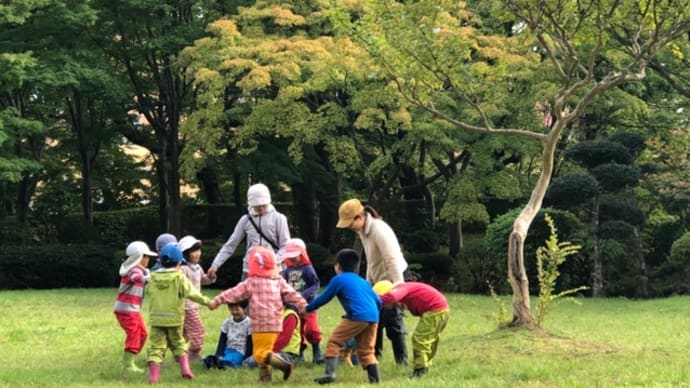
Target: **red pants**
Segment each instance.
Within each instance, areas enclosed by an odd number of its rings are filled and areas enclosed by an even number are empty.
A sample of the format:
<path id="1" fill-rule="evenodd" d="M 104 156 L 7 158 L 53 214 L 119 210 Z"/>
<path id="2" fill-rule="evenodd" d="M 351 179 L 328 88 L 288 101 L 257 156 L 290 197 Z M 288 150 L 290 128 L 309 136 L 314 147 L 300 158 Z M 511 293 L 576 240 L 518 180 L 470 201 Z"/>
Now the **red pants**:
<path id="1" fill-rule="evenodd" d="M 316 311 L 312 311 L 314 312 L 307 313 L 301 316 L 301 330 L 302 340 L 303 344 L 309 343 L 310 344 L 317 344 L 321 342 L 322 338 L 322 333 L 318 325 L 318 316 Z"/>
<path id="2" fill-rule="evenodd" d="M 144 345 L 148 336 L 146 326 L 140 313 L 125 313 L 115 312 L 116 317 L 118 322 L 125 332 L 126 334 L 125 347 L 123 351 L 136 354 L 140 352 Z"/>

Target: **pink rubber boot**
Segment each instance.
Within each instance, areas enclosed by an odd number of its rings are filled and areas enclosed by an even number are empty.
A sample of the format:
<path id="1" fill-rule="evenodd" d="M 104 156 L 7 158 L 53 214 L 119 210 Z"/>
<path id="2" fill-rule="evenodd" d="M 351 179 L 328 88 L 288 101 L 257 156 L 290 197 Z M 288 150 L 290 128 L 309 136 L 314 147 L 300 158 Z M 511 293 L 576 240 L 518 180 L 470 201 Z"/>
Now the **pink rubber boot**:
<path id="1" fill-rule="evenodd" d="M 148 380 L 149 384 L 154 384 L 159 382 L 160 366 L 160 364 L 156 363 L 149 363 L 149 378 Z"/>
<path id="2" fill-rule="evenodd" d="M 182 355 L 184 356 L 180 356 L 176 359 L 179 363 L 181 372 L 183 378 L 189 379 L 193 379 L 195 377 L 194 376 L 190 368 L 189 362 L 189 358 L 187 354 Z"/>

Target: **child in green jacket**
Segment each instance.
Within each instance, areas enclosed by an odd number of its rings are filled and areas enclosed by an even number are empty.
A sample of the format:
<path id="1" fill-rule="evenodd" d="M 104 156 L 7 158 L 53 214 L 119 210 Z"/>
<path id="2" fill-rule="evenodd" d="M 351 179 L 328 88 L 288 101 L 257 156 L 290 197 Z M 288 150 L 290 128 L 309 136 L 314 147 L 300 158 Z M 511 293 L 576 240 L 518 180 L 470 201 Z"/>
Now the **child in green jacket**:
<path id="1" fill-rule="evenodd" d="M 146 288 L 147 299 L 149 303 L 149 322 L 151 326 L 148 352 L 149 372 L 149 383 L 155 383 L 159 382 L 160 366 L 164 359 L 166 350 L 170 349 L 178 362 L 183 378 L 191 379 L 195 378 L 189 366 L 188 345 L 183 336 L 183 331 L 185 315 L 185 299 L 189 299 L 200 304 L 208 306 L 210 300 L 194 288 L 189 280 L 179 269 L 185 262 L 181 251 L 176 244 L 168 244 L 158 253 L 162 269 L 152 273 Z"/>

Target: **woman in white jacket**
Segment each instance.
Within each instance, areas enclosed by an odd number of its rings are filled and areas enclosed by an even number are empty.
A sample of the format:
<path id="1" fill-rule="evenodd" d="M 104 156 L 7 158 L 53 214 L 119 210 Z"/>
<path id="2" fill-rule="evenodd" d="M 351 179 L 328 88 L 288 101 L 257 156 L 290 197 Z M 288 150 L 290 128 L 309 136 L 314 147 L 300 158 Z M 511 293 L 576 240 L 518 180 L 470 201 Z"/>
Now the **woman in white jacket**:
<path id="1" fill-rule="evenodd" d="M 409 276 L 408 265 L 404 257 L 396 235 L 392 229 L 378 214 L 371 206 L 363 206 L 358 199 L 350 199 L 341 204 L 339 210 L 339 220 L 336 227 L 341 228 L 347 228 L 357 233 L 362 243 L 366 260 L 366 279 L 372 286 L 380 281 L 387 280 L 394 284 L 403 283 Z M 386 328 L 386 335 L 390 340 L 392 345 L 396 363 L 400 365 L 406 365 L 408 359 L 405 338 L 406 331 L 403 320 L 403 310 L 396 306 L 392 309 L 382 309 L 377 335 L 375 351 L 377 357 L 381 357 L 383 344 L 383 328 Z"/>
<path id="2" fill-rule="evenodd" d="M 290 234 L 286 217 L 275 209 L 271 202 L 270 190 L 262 183 L 258 183 L 249 187 L 247 192 L 248 214 L 243 215 L 237 223 L 233 232 L 225 243 L 217 253 L 206 275 L 215 279 L 217 270 L 230 258 L 242 241 L 246 239 L 246 253 L 254 246 L 259 245 L 272 249 L 277 257 L 281 257 L 283 249 L 290 238 Z M 247 278 L 248 271 L 248 260 L 245 252 L 243 260 L 241 281 Z"/>

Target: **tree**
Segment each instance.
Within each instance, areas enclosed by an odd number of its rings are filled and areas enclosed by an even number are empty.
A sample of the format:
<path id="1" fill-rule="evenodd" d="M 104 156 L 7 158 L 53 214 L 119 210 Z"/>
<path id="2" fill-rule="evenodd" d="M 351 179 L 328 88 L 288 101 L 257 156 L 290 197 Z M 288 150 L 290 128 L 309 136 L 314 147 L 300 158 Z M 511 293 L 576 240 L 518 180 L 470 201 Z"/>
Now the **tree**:
<path id="1" fill-rule="evenodd" d="M 649 61 L 665 46 L 688 32 L 690 7 L 685 1 L 662 2 L 651 0 L 623 4 L 617 1 L 502 1 L 506 26 L 506 36 L 486 36 L 478 28 L 481 22 L 464 4 L 450 1 L 422 1 L 406 3 L 382 0 L 371 2 L 370 7 L 360 3 L 359 16 L 353 21 L 345 11 L 337 15 L 338 20 L 377 61 L 407 100 L 460 129 L 495 135 L 511 135 L 539 141 L 542 146 L 541 172 L 527 204 L 515 220 L 508 242 L 508 277 L 513 293 L 513 325 L 532 327 L 530 297 L 523 256 L 524 243 L 529 227 L 540 208 L 553 171 L 556 146 L 563 133 L 582 116 L 595 97 L 624 83 L 639 81 L 645 77 Z M 523 112 L 511 111 L 511 107 L 504 105 L 510 95 L 524 97 Z M 505 120 L 514 113 L 514 119 Z"/>

